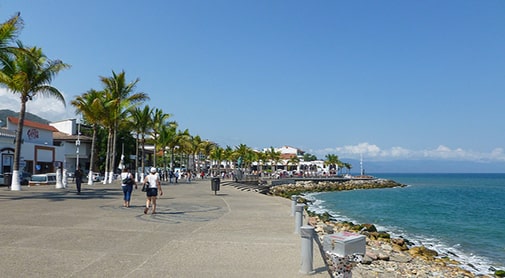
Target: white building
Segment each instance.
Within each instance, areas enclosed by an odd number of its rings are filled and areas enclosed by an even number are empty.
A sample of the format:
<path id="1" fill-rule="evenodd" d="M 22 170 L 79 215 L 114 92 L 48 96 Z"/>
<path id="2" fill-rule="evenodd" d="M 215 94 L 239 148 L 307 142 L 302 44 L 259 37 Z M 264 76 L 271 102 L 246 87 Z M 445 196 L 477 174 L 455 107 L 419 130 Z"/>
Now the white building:
<path id="1" fill-rule="evenodd" d="M 76 149 L 77 132 L 75 132 L 75 119 L 56 123 L 51 125 L 25 120 L 23 130 L 20 157 L 20 172 L 26 172 L 32 174 L 56 172 L 57 167 L 62 167 L 66 165 L 70 170 L 75 169 L 75 165 L 77 156 Z M 6 127 L 0 129 L 0 169 L 1 173 L 13 172 L 14 153 L 15 145 L 15 135 L 19 119 L 15 117 L 7 117 L 6 122 Z M 83 136 L 79 136 L 81 140 L 79 155 L 83 165 L 89 164 L 89 158 L 91 138 Z M 57 129 L 57 127 L 62 128 L 63 132 Z"/>

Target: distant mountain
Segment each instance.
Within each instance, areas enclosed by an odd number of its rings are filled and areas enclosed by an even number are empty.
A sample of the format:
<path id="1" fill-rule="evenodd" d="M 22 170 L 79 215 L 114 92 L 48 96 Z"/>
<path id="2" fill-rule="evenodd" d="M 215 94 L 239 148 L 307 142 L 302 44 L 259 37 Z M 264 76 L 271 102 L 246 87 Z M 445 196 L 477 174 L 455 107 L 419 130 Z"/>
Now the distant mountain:
<path id="1" fill-rule="evenodd" d="M 5 127 L 7 122 L 7 117 L 14 117 L 18 118 L 19 116 L 19 112 L 15 112 L 11 110 L 6 109 L 2 109 L 1 111 L 0 109 L 0 127 Z M 46 124 L 50 123 L 50 121 L 49 121 L 29 112 L 26 112 L 25 117 L 25 119 L 31 121 Z"/>

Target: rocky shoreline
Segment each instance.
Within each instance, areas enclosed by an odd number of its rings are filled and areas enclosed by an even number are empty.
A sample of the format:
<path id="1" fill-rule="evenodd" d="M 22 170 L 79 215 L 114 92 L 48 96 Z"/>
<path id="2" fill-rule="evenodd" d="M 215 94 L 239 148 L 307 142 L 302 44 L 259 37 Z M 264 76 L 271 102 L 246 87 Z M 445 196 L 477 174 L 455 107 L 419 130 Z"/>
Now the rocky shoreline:
<path id="1" fill-rule="evenodd" d="M 400 238 L 393 238 L 386 232 L 377 231 L 374 224 L 355 224 L 350 222 L 334 220 L 328 213 L 322 214 L 316 214 L 308 210 L 309 217 L 308 224 L 314 227 L 318 237 L 318 243 L 323 242 L 324 235 L 345 231 L 358 233 L 366 236 L 366 255 L 348 264 L 349 271 L 354 278 L 376 277 L 380 278 L 393 277 L 505 277 L 505 273 L 501 270 L 494 270 L 494 274 L 485 275 L 477 274 L 463 268 L 460 262 L 438 254 L 435 250 L 431 250 L 423 246 L 414 246 L 408 239 Z M 270 194 L 289 198 L 293 195 L 301 196 L 306 193 L 364 189 L 404 187 L 404 185 L 391 180 L 378 179 L 370 180 L 351 180 L 339 182 L 330 182 L 326 181 L 318 182 L 303 181 L 292 184 L 279 185 L 270 188 Z M 329 271 L 332 277 L 347 277 L 340 272 L 331 254 L 325 253 L 326 261 L 329 267 Z M 306 204 L 311 201 L 299 197 L 297 202 Z"/>

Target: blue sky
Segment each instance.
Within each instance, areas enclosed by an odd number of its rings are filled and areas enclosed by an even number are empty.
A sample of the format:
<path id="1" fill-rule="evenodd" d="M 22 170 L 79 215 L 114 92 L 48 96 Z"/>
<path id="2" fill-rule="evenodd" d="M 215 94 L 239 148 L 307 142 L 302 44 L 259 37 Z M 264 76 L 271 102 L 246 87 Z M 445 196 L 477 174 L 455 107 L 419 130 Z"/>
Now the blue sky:
<path id="1" fill-rule="evenodd" d="M 505 1 L 265 1 L 110 1 L 18 0 L 0 2 L 0 20 L 4 21 L 19 10 L 26 24 L 19 38 L 26 44 L 40 46 L 49 57 L 71 64 L 72 68 L 58 75 L 53 84 L 64 93 L 68 101 L 92 88 L 100 90 L 99 76 L 110 76 L 112 71 L 125 71 L 128 80 L 140 79 L 137 89 L 151 96 L 150 105 L 171 114 L 180 127 L 222 146 L 244 144 L 254 148 L 293 146 L 322 158 L 329 153 L 358 160 L 362 153 L 367 160 L 452 160 L 505 162 L 505 130 L 503 122 L 505 99 Z M 54 121 L 75 117 L 71 105 L 65 110 L 49 99 L 37 99 L 27 105 L 29 111 Z M 2 88 L 0 107 L 18 110 L 19 102 Z"/>

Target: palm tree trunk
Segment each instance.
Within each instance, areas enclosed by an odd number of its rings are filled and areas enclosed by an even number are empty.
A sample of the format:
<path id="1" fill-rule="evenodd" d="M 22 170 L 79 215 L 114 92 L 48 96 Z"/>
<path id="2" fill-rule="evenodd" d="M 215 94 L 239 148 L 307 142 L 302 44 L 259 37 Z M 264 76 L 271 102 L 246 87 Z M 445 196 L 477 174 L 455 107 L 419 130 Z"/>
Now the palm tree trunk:
<path id="1" fill-rule="evenodd" d="M 136 181 L 139 181 L 138 165 L 139 149 L 139 135 L 140 134 L 136 133 L 136 143 L 135 164 L 135 177 Z"/>
<path id="2" fill-rule="evenodd" d="M 144 157 L 145 159 L 145 137 L 143 133 L 142 136 L 142 149 L 141 166 L 141 180 L 145 179 L 144 178 L 145 166 Z"/>
<path id="3" fill-rule="evenodd" d="M 116 167 L 115 163 L 116 159 L 117 140 L 117 123 L 116 125 L 113 132 L 112 146 L 111 159 L 111 166 L 109 170 L 111 170 L 109 172 L 108 183 L 112 183 L 113 175 L 115 171 Z"/>
<path id="4" fill-rule="evenodd" d="M 19 178 L 19 168 L 21 148 L 23 129 L 26 110 L 26 104 L 27 98 L 22 93 L 21 100 L 21 105 L 19 114 L 18 125 L 16 133 L 15 150 L 13 165 L 11 185 L 11 191 L 21 191 L 21 186 Z"/>
<path id="5" fill-rule="evenodd" d="M 156 167 L 156 154 L 157 152 L 156 147 L 156 143 L 154 143 L 154 147 L 153 160 L 153 167 Z M 156 141 L 156 136 L 155 139 Z"/>
<path id="6" fill-rule="evenodd" d="M 93 173 L 95 156 L 95 152 L 97 136 L 97 124 L 93 124 L 93 135 L 91 148 L 90 165 L 88 175 L 88 185 L 92 185 L 93 183 L 92 177 Z"/>
<path id="7" fill-rule="evenodd" d="M 110 127 L 108 130 L 107 144 L 106 151 L 105 172 L 105 177 L 103 181 L 103 185 L 107 183 L 107 174 L 109 170 L 110 157 L 111 143 L 112 131 Z"/>

